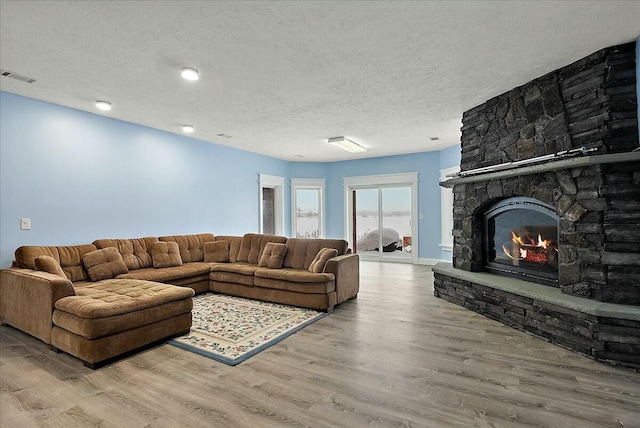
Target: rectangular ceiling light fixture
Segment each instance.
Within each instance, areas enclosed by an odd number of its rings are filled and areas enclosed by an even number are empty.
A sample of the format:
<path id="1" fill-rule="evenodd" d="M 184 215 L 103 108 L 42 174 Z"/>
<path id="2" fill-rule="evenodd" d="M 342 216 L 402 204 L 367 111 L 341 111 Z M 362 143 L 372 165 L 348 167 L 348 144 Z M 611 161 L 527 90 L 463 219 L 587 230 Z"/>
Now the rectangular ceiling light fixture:
<path id="1" fill-rule="evenodd" d="M 2 69 L 4 70 L 0 70 L 0 75 L 4 77 L 8 77 L 28 83 L 33 83 L 37 80 L 26 76 L 13 72 L 6 70 Z"/>
<path id="2" fill-rule="evenodd" d="M 344 137 L 336 137 L 332 138 L 329 138 L 328 143 L 340 148 L 350 153 L 362 153 L 367 151 L 367 149 L 352 141 Z"/>

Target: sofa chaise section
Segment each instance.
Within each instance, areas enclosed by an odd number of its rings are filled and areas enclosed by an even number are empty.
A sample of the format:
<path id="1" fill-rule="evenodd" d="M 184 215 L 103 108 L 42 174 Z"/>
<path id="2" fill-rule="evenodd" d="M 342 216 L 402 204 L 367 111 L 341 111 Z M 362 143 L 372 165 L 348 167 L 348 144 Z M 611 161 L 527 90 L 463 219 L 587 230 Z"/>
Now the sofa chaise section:
<path id="1" fill-rule="evenodd" d="M 97 282 L 76 288 L 77 294 L 73 296 L 67 296 L 56 301 L 52 319 L 54 325 L 51 332 L 51 341 L 52 349 L 60 349 L 83 360 L 88 367 L 94 368 L 104 361 L 165 338 L 180 334 L 185 334 L 190 330 L 192 319 L 191 315 L 193 290 L 186 287 L 180 287 L 149 281 L 130 279 L 112 279 Z"/>
<path id="2" fill-rule="evenodd" d="M 155 282 L 135 279 L 107 279 L 91 281 L 92 276 L 85 266 L 86 258 L 101 252 L 94 244 L 73 246 L 24 246 L 16 249 L 13 267 L 0 271 L 0 322 L 15 327 L 47 343 L 55 350 L 62 350 L 83 360 L 86 365 L 93 368 L 106 360 L 156 341 L 178 334 L 187 332 L 191 326 L 191 314 L 193 289 Z M 38 270 L 38 262 L 44 259 L 50 261 L 60 271 L 52 272 Z M 128 263 L 138 263 L 145 258 L 131 256 Z M 128 246 L 121 242 L 124 254 L 134 254 L 127 251 Z"/>

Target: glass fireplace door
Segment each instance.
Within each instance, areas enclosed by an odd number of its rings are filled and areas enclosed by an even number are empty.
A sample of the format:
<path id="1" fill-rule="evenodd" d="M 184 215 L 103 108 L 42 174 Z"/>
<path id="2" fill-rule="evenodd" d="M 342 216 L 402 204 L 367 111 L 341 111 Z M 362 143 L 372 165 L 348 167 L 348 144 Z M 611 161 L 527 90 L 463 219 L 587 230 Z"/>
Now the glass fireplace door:
<path id="1" fill-rule="evenodd" d="M 558 275 L 558 218 L 554 208 L 532 198 L 519 197 L 506 199 L 492 206 L 484 215 L 484 227 L 483 238 L 484 242 L 485 268 L 496 273 L 519 276 L 532 281 L 553 285 L 557 285 Z"/>

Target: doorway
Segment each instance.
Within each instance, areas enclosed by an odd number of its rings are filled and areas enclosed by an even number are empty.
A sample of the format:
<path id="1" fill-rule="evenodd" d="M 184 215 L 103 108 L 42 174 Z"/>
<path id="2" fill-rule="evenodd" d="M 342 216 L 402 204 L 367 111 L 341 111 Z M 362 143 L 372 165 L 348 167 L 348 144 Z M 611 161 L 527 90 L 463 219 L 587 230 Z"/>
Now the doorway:
<path id="1" fill-rule="evenodd" d="M 351 247 L 363 260 L 372 260 L 414 263 L 418 261 L 418 246 L 416 221 L 417 215 L 417 173 L 388 176 L 354 177 L 345 180 L 347 219 L 346 229 Z"/>
<path id="2" fill-rule="evenodd" d="M 284 225 L 284 189 L 285 181 L 284 177 L 273 176 L 264 174 L 259 174 L 259 229 L 260 233 L 279 235 L 284 235 L 285 230 Z"/>

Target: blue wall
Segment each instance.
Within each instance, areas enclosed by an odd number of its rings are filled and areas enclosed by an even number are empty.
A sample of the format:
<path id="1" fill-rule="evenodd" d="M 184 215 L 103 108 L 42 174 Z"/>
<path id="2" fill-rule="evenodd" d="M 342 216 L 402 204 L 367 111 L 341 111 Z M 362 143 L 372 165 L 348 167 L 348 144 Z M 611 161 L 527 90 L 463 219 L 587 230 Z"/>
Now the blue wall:
<path id="1" fill-rule="evenodd" d="M 419 245 L 418 254 L 421 259 L 441 259 L 442 255 L 439 247 L 440 239 L 440 202 L 439 169 L 459 164 L 459 155 L 460 150 L 459 145 L 446 150 L 454 154 L 445 154 L 444 165 L 441 161 L 440 152 L 429 152 L 350 161 L 335 162 L 328 165 L 326 202 L 327 208 L 327 235 L 333 237 L 344 237 L 344 194 L 343 177 L 349 177 L 418 172 L 418 212 L 424 216 L 418 222 Z M 459 153 L 456 161 L 455 152 Z"/>
<path id="2" fill-rule="evenodd" d="M 451 168 L 449 167 L 458 166 L 459 168 L 461 157 L 461 147 L 459 143 L 457 145 L 450 147 L 439 152 L 440 158 L 440 169 Z M 440 248 L 440 259 L 452 262 L 452 251 L 448 251 Z M 452 211 L 449 215 L 453 216 Z M 453 189 L 448 189 L 451 191 Z"/>
<path id="3" fill-rule="evenodd" d="M 461 148 L 460 144 L 457 144 L 439 152 L 440 165 L 440 169 L 450 168 L 451 167 L 460 165 L 461 155 Z"/>
<path id="4" fill-rule="evenodd" d="M 292 178 L 326 178 L 326 205 L 327 209 L 326 232 L 327 237 L 338 238 L 345 238 L 344 223 L 344 193 L 343 178 L 361 176 L 418 172 L 418 211 L 423 214 L 423 219 L 418 221 L 419 247 L 419 258 L 451 260 L 451 253 L 440 251 L 440 201 L 439 170 L 460 164 L 460 146 L 459 144 L 438 152 L 426 152 L 413 154 L 328 163 L 291 163 L 290 172 Z"/>
<path id="5" fill-rule="evenodd" d="M 98 238 L 119 238 L 207 232 L 238 235 L 259 230 L 258 174 L 262 173 L 290 178 L 323 178 L 327 180 L 327 237 L 344 238 L 343 177 L 419 172 L 419 212 L 425 216 L 419 223 L 420 242 L 419 257 L 440 259 L 440 216 L 439 169 L 459 164 L 459 145 L 443 151 L 330 163 L 308 163 L 288 162 L 149 128 L 0 91 L 0 267 L 10 266 L 15 248 L 24 245 L 64 245 L 89 243 Z M 285 190 L 285 232 L 290 233 L 290 192 L 288 180 Z M 20 230 L 21 217 L 31 218 L 32 230 Z"/>
<path id="6" fill-rule="evenodd" d="M 423 219 L 418 221 L 419 247 L 418 252 L 419 258 L 439 258 L 439 249 L 437 245 L 440 238 L 440 193 L 438 185 L 439 169 L 439 160 L 437 151 L 421 153 L 360 160 L 337 162 L 330 164 L 329 169 L 327 201 L 327 231 L 329 235 L 340 236 L 344 237 L 344 194 L 343 177 L 347 177 L 418 172 L 418 212 L 423 214 Z"/>
<path id="7" fill-rule="evenodd" d="M 207 232 L 218 234 L 240 234 L 259 231 L 258 173 L 288 177 L 288 162 L 153 129 L 0 91 L 0 266 L 5 267 L 11 264 L 14 250 L 22 244 L 57 245 L 89 243 L 98 238 L 119 238 Z M 32 230 L 20 230 L 20 217 L 32 218 Z M 289 192 L 285 191 L 285 204 L 289 203 Z"/>

